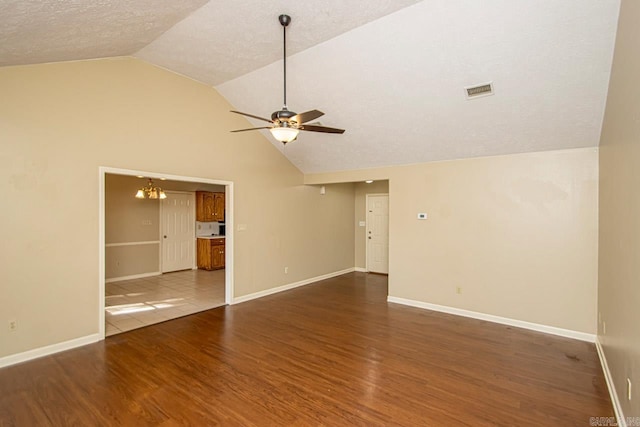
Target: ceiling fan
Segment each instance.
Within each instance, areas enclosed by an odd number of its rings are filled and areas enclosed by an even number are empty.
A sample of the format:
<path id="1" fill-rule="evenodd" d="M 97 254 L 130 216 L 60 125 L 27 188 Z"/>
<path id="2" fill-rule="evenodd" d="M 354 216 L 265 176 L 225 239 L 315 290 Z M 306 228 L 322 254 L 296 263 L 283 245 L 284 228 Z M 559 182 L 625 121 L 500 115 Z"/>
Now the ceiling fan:
<path id="1" fill-rule="evenodd" d="M 269 129 L 275 139 L 285 144 L 294 141 L 297 137 L 300 130 L 305 131 L 342 134 L 346 130 L 317 125 L 305 124 L 320 117 L 325 114 L 318 110 L 312 110 L 298 114 L 292 111 L 288 110 L 286 99 L 286 27 L 291 23 L 291 17 L 287 15 L 283 14 L 279 16 L 279 21 L 283 28 L 284 87 L 284 101 L 282 109 L 272 113 L 271 120 L 254 115 L 237 111 L 231 111 L 231 112 L 271 123 L 271 126 L 242 129 L 230 131 L 233 132 L 239 132 L 264 129 Z"/>

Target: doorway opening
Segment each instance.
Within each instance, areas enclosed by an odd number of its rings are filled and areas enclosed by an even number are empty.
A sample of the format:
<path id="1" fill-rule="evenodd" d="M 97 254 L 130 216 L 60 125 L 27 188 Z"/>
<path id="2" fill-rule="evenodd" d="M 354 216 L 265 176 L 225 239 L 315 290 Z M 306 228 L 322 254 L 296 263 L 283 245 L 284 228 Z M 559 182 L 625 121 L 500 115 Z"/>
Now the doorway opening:
<path id="1" fill-rule="evenodd" d="M 109 335 L 232 303 L 233 295 L 233 182 L 194 177 L 178 176 L 146 171 L 99 167 L 99 311 L 98 320 L 101 339 Z M 222 195 L 223 215 L 220 222 L 215 222 L 215 232 L 230 230 L 223 236 L 216 236 L 223 244 L 222 264 L 214 272 L 197 269 L 197 237 L 196 191 L 213 191 Z M 154 179 L 154 185 L 162 188 L 166 198 L 153 200 L 135 199 L 136 188 L 144 185 L 148 179 Z"/>

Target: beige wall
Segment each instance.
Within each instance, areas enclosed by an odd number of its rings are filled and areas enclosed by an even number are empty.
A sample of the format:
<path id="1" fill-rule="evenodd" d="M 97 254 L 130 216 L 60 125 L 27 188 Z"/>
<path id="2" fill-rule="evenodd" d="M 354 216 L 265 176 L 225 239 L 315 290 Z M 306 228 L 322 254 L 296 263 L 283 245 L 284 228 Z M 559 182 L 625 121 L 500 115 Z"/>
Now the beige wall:
<path id="1" fill-rule="evenodd" d="M 159 199 L 154 200 L 148 199 L 138 199 L 134 197 L 138 188 L 146 185 L 146 181 L 135 177 L 119 175 L 107 174 L 105 181 L 105 244 L 150 241 L 159 241 L 159 222 L 160 210 Z M 158 181 L 153 184 L 159 185 Z"/>
<path id="2" fill-rule="evenodd" d="M 105 279 L 113 279 L 143 274 L 160 273 L 160 245 L 159 244 L 151 244 L 124 246 L 105 247 Z"/>
<path id="3" fill-rule="evenodd" d="M 364 182 L 359 182 L 355 183 L 355 257 L 355 268 L 366 268 L 366 227 L 359 226 L 360 221 L 366 221 L 367 217 L 366 208 L 366 194 L 383 194 L 388 193 L 389 184 L 387 180 L 381 180 L 368 184 Z"/>
<path id="4" fill-rule="evenodd" d="M 640 1 L 622 0 L 617 37 L 600 149 L 600 221 L 598 310 L 601 318 L 598 330 L 598 338 L 603 347 L 622 408 L 626 417 L 640 417 L 640 119 L 640 92 L 637 87 L 640 74 L 640 26 Z M 626 396 L 626 378 L 632 379 L 634 398 L 629 402 Z"/>
<path id="5" fill-rule="evenodd" d="M 127 58 L 0 68 L 0 186 L 5 208 L 0 230 L 3 243 L 0 254 L 0 357 L 93 334 L 98 332 L 98 210 L 99 166 L 104 166 L 235 182 L 235 224 L 246 224 L 246 230 L 235 232 L 235 296 L 241 296 L 354 266 L 353 184 L 336 185 L 322 197 L 315 187 L 304 187 L 302 174 L 259 133 L 230 134 L 229 130 L 250 126 L 244 118 L 229 113 L 231 107 L 214 89 L 139 61 Z M 19 329 L 10 333 L 6 325 L 15 318 Z"/>
<path id="6" fill-rule="evenodd" d="M 389 178 L 390 210 L 390 247 L 389 292 L 391 296 L 458 308 L 587 333 L 596 333 L 598 154 L 596 149 L 577 149 L 471 159 L 327 174 L 307 175 L 304 180 L 310 184 Z M 429 220 L 421 221 L 416 219 L 417 212 L 427 212 Z M 462 294 L 455 293 L 457 286 L 462 288 Z"/>

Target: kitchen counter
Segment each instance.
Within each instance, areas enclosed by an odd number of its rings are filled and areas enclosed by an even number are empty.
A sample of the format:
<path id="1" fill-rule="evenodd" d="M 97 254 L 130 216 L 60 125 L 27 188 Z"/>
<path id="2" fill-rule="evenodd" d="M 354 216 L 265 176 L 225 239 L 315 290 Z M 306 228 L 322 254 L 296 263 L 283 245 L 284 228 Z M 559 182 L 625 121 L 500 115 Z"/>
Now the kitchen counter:
<path id="1" fill-rule="evenodd" d="M 199 239 L 209 239 L 225 238 L 225 236 L 223 235 L 206 235 L 204 236 L 195 236 Z"/>

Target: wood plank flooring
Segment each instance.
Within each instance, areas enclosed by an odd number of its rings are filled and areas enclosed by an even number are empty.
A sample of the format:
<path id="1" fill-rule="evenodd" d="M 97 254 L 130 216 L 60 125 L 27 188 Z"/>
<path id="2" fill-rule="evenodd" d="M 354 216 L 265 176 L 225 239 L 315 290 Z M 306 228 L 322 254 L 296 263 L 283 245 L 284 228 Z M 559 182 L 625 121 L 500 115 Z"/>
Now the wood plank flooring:
<path id="1" fill-rule="evenodd" d="M 217 425 L 270 426 L 300 425 L 511 426 L 589 426 L 589 416 L 614 416 L 594 345 L 496 324 L 387 303 L 387 276 L 352 273 L 311 285 L 230 307 L 223 307 L 110 337 L 101 342 L 0 370 L 0 426 Z"/>

